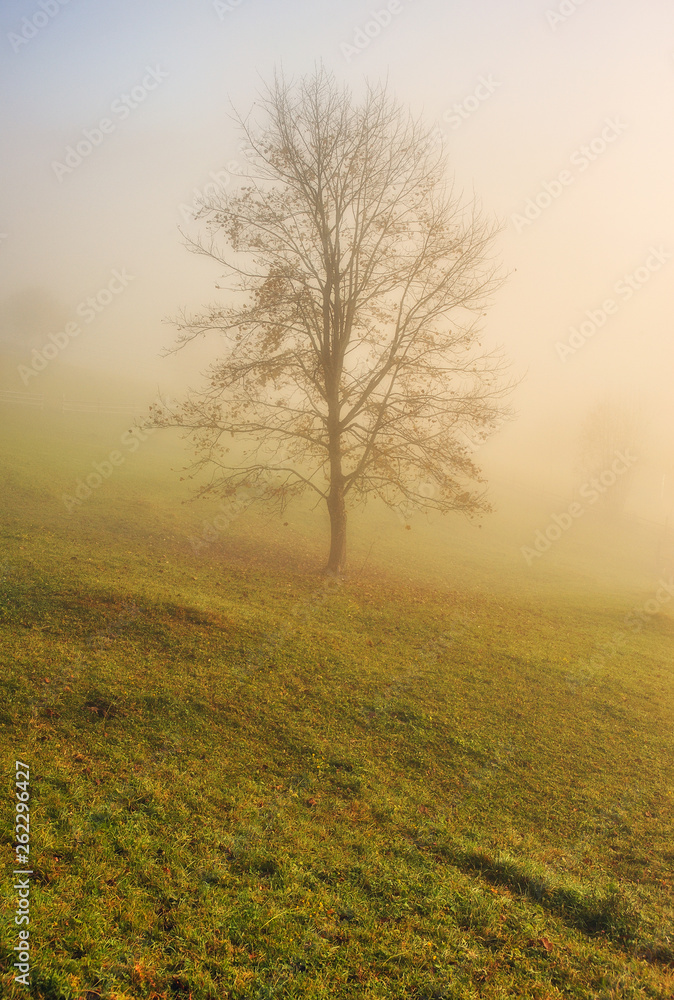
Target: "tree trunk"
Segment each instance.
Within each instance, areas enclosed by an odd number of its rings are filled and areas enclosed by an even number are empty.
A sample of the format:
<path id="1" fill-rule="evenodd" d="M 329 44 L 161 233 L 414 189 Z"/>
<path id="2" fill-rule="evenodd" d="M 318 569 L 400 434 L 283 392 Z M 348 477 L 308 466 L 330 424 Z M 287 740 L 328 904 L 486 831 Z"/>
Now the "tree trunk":
<path id="1" fill-rule="evenodd" d="M 338 575 L 344 570 L 346 558 L 346 507 L 344 493 L 344 478 L 342 469 L 341 452 L 340 408 L 337 389 L 332 386 L 333 390 L 330 395 L 330 410 L 328 423 L 330 472 L 330 486 L 327 502 L 330 517 L 331 535 L 330 551 L 326 571 L 329 575 Z"/>
<path id="2" fill-rule="evenodd" d="M 346 559 L 346 507 L 343 492 L 343 485 L 339 483 L 333 483 L 327 503 L 330 517 L 331 539 L 330 549 L 326 571 L 330 575 L 338 575 L 344 570 Z"/>

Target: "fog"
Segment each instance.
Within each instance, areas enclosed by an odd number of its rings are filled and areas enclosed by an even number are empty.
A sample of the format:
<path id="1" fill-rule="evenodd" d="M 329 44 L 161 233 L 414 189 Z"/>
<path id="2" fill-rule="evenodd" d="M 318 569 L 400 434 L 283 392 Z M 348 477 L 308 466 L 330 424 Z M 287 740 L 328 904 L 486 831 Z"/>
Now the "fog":
<path id="1" fill-rule="evenodd" d="M 602 473 L 618 513 L 666 527 L 674 501 L 672 284 L 674 205 L 671 112 L 674 89 L 674 12 L 667 0 L 654 0 L 641 7 L 622 2 L 447 5 L 438 0 L 399 0 L 375 10 L 351 0 L 338 4 L 252 0 L 194 4 L 48 0 L 34 5 L 8 0 L 0 12 L 5 53 L 0 70 L 4 143 L 0 177 L 2 390 L 141 404 L 159 391 L 179 396 L 222 349 L 215 335 L 164 358 L 176 335 L 171 316 L 218 300 L 218 265 L 186 251 L 180 230 L 195 236 L 200 226 L 189 218 L 195 202 L 215 183 L 232 190 L 246 164 L 231 108 L 245 114 L 277 64 L 290 76 L 309 72 L 318 60 L 358 92 L 365 79 L 386 79 L 396 98 L 442 131 L 458 187 L 479 199 L 485 212 L 503 223 L 497 249 L 508 277 L 484 317 L 484 342 L 503 347 L 519 382 L 511 401 L 517 416 L 474 452 L 502 509 L 520 488 L 559 516 Z M 32 361 L 50 342 L 57 354 L 38 370 Z M 616 456 L 627 449 L 633 457 L 624 471 L 610 473 Z M 515 541 L 518 548 L 529 545 L 539 522 Z"/>

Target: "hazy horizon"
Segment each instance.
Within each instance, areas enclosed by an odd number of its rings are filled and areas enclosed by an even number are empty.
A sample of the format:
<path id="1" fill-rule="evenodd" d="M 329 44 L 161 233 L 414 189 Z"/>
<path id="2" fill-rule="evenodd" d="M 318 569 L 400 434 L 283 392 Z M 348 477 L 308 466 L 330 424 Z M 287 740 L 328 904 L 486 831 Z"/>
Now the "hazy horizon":
<path id="1" fill-rule="evenodd" d="M 217 265 L 186 252 L 178 229 L 198 230 L 187 218 L 195 197 L 215 180 L 235 187 L 234 166 L 245 163 L 230 108 L 246 114 L 277 65 L 292 77 L 311 71 L 317 60 L 358 93 L 366 79 L 385 80 L 398 101 L 442 131 L 458 187 L 477 196 L 486 214 L 504 223 L 497 248 L 508 278 L 484 318 L 485 341 L 503 347 L 521 381 L 512 399 L 518 417 L 482 450 L 486 470 L 500 468 L 544 490 L 572 481 L 578 436 L 593 407 L 604 404 L 638 413 L 642 425 L 641 488 L 632 498 L 641 512 L 664 519 L 674 500 L 671 304 L 674 208 L 671 181 L 674 153 L 668 118 L 674 86 L 674 11 L 662 1 L 637 9 L 625 3 L 551 4 L 537 1 L 508 10 L 492 1 L 469 9 L 449 9 L 438 0 L 375 6 L 349 2 L 335 6 L 295 2 L 280 8 L 262 0 L 228 3 L 116 5 L 114 15 L 102 2 L 30 5 L 10 0 L 0 13 L 5 57 L 0 72 L 5 101 L 0 112 L 6 143 L 2 165 L 0 325 L 5 360 L 4 389 L 44 393 L 59 369 L 74 387 L 78 370 L 134 380 L 152 392 L 199 384 L 199 373 L 219 351 L 215 337 L 163 359 L 176 334 L 166 319 L 216 300 Z M 32 354 L 71 323 L 80 329 L 44 372 L 25 374 Z M 68 153 L 88 136 L 95 139 L 86 155 Z M 87 374 L 77 395 L 87 399 Z"/>

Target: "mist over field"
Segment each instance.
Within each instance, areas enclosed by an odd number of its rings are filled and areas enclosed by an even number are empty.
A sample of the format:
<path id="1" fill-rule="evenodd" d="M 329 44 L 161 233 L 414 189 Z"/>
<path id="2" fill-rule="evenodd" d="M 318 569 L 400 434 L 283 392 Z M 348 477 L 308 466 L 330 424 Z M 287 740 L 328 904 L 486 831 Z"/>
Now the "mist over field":
<path id="1" fill-rule="evenodd" d="M 141 395 L 161 388 L 178 394 L 221 349 L 216 335 L 169 360 L 159 356 L 176 338 L 166 319 L 217 300 L 218 265 L 186 253 L 178 230 L 199 231 L 189 214 L 202 195 L 234 188 L 245 164 L 230 105 L 245 115 L 279 57 L 290 76 L 306 72 L 317 58 L 353 87 L 386 77 L 397 97 L 442 132 L 458 187 L 476 193 L 487 213 L 505 223 L 497 248 L 509 278 L 483 319 L 486 342 L 503 345 L 521 382 L 512 400 L 518 419 L 487 447 L 490 459 L 532 488 L 572 487 L 583 423 L 600 404 L 631 412 L 640 425 L 639 460 L 629 497 L 635 513 L 663 520 L 671 505 L 671 253 L 671 141 L 665 118 L 672 94 L 672 62 L 667 40 L 671 13 L 665 3 L 650 4 L 643 19 L 625 3 L 607 20 L 604 4 L 592 4 L 561 16 L 541 3 L 514 10 L 487 4 L 479 15 L 429 4 L 417 10 L 405 4 L 367 27 L 369 14 L 353 3 L 308 14 L 301 4 L 281 9 L 253 1 L 216 9 L 207 2 L 188 12 L 170 5 L 121 6 L 112 16 L 102 5 L 61 5 L 32 23 L 25 5 L 8 3 L 2 10 L 7 56 L 3 63 L 4 125 L 1 323 L 6 390 L 47 393 L 60 369 L 79 399 L 92 396 L 91 374 L 134 377 Z M 18 372 L 69 323 L 78 331 L 43 372 Z"/>
<path id="2" fill-rule="evenodd" d="M 0 258 L 0 456 L 4 496 L 0 538 L 1 741 L 6 778 L 3 987 L 8 998 L 401 997 L 671 997 L 674 993 L 672 865 L 674 560 L 674 141 L 674 10 L 667 0 L 535 0 L 465 5 L 434 0 L 273 4 L 271 0 L 121 1 L 5 0 L 0 11 Z"/>

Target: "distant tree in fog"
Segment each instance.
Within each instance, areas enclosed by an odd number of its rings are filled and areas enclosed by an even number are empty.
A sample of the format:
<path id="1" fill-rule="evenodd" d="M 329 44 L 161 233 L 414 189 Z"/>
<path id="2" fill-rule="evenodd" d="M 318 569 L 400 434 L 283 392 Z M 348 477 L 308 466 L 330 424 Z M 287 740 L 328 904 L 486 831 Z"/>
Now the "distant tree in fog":
<path id="1" fill-rule="evenodd" d="M 644 432 L 644 422 L 637 404 L 630 400 L 621 401 L 605 399 L 595 403 L 588 411 L 580 429 L 575 473 L 579 484 L 588 483 L 610 471 L 617 455 L 626 455 L 629 460 L 629 468 L 621 473 L 611 485 L 600 491 L 600 505 L 607 514 L 618 515 L 623 513 L 638 464 L 638 459 L 643 454 Z"/>
<path id="2" fill-rule="evenodd" d="M 60 330 L 70 317 L 65 306 L 46 289 L 40 288 L 25 288 L 9 295 L 0 302 L 0 344 L 3 349 L 24 351 L 43 347 L 50 333 Z"/>
<path id="3" fill-rule="evenodd" d="M 490 510 L 480 476 L 462 432 L 486 436 L 509 412 L 501 400 L 509 389 L 500 352 L 482 350 L 478 329 L 484 309 L 500 280 L 492 258 L 496 227 L 481 217 L 475 203 L 465 204 L 446 181 L 447 159 L 433 132 L 402 109 L 381 87 L 368 87 L 360 103 L 322 69 L 294 84 L 277 75 L 259 100 L 262 126 L 237 118 L 248 148 L 249 172 L 239 190 L 225 191 L 205 202 L 199 214 L 207 228 L 199 239 L 188 238 L 188 247 L 227 268 L 226 300 L 196 316 L 181 316 L 176 350 L 212 330 L 225 335 L 225 353 L 208 369 L 206 388 L 191 395 L 173 416 L 157 413 L 158 424 L 188 427 L 195 447 L 195 470 L 210 470 L 210 479 L 196 495 L 234 496 L 244 488 L 282 509 L 291 498 L 309 489 L 328 507 L 331 530 L 327 572 L 340 573 L 345 566 L 347 508 L 373 494 L 392 506 L 408 502 L 425 509 L 476 514 Z M 230 437 L 243 439 L 244 457 L 229 457 Z"/>

